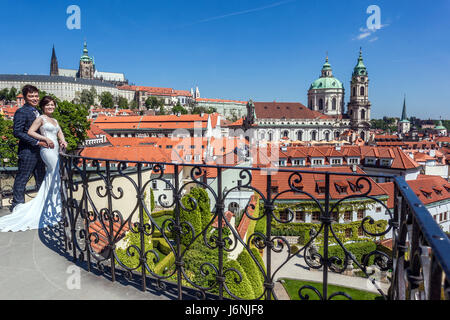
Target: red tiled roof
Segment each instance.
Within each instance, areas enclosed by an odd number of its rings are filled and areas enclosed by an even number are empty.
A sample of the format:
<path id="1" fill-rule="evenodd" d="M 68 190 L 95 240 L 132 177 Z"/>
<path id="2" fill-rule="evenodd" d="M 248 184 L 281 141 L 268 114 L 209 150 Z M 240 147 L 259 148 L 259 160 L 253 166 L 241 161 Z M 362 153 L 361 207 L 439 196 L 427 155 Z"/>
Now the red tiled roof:
<path id="1" fill-rule="evenodd" d="M 89 224 L 89 235 L 93 234 L 98 236 L 98 238 L 92 235 L 89 239 L 92 241 L 90 243 L 93 250 L 100 254 L 105 250 L 109 243 L 107 234 L 101 223 L 98 218 L 97 220 Z M 117 236 L 116 243 L 125 236 L 126 232 L 130 229 L 129 228 L 126 222 L 122 228 L 119 222 L 113 222 L 113 230 L 112 239 Z M 109 233 L 110 228 L 109 221 L 105 220 L 104 225 Z M 119 235 L 117 235 L 120 229 Z"/>
<path id="2" fill-rule="evenodd" d="M 311 110 L 306 107 L 301 103 L 283 102 L 255 102 L 255 111 L 257 119 L 279 119 L 283 118 L 290 119 L 331 119 L 333 118 L 319 112 Z"/>
<path id="3" fill-rule="evenodd" d="M 324 183 L 325 175 L 322 173 L 329 171 L 343 173 L 353 173 L 352 168 L 348 167 L 340 167 L 326 168 L 320 167 L 322 168 L 307 168 L 318 173 L 313 174 L 309 173 L 301 173 L 303 186 L 303 191 L 307 192 L 318 199 L 324 199 L 325 195 L 318 190 L 317 187 L 324 187 Z M 341 199 L 350 195 L 357 195 L 367 190 L 367 183 L 361 182 L 363 189 L 353 191 L 348 183 L 355 181 L 355 177 L 350 175 L 336 176 L 331 175 L 330 178 L 330 195 L 332 199 Z M 281 192 L 285 190 L 290 190 L 289 183 L 289 178 L 292 172 L 277 172 L 276 176 L 272 176 L 272 187 L 278 187 L 277 193 Z M 267 180 L 267 176 L 265 172 L 257 171 L 253 173 L 252 186 L 264 193 L 266 192 Z M 310 200 L 311 198 L 304 194 L 292 192 L 287 192 L 279 195 L 277 199 L 284 200 L 290 199 L 303 200 Z M 377 183 L 370 178 L 368 178 L 372 184 L 371 196 L 378 196 L 387 195 L 387 192 Z M 339 183 L 346 182 L 348 187 L 345 192 L 340 193 L 337 189 L 333 187 L 337 180 Z M 356 167 L 356 173 L 364 174 L 364 171 L 358 167 Z"/>
<path id="4" fill-rule="evenodd" d="M 446 200 L 450 199 L 450 186 L 448 182 L 443 178 L 439 176 L 431 176 L 422 175 L 416 180 L 408 180 L 407 182 L 408 184 L 418 197 L 425 205 L 440 201 Z"/>

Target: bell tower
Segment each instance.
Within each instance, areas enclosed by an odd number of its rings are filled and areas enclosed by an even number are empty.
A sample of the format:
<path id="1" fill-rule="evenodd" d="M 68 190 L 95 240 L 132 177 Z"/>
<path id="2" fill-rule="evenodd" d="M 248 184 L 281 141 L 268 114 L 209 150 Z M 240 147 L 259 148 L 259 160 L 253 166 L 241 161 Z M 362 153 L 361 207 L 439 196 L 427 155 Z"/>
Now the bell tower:
<path id="1" fill-rule="evenodd" d="M 370 118 L 371 104 L 368 98 L 368 88 L 369 82 L 367 70 L 363 62 L 362 49 L 360 49 L 358 61 L 353 71 L 350 87 L 350 101 L 348 104 L 348 115 L 351 121 L 352 130 L 356 131 L 363 140 L 367 141 L 370 125 Z"/>

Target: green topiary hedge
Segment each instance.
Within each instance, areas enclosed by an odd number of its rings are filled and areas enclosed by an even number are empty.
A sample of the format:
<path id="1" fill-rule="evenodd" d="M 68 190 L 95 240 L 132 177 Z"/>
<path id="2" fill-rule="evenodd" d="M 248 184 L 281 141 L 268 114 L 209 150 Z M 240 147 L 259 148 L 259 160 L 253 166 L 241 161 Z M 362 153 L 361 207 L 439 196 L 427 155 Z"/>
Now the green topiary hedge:
<path id="1" fill-rule="evenodd" d="M 232 268 L 238 271 L 242 276 L 242 281 L 238 282 L 240 279 L 239 275 L 232 271 L 227 272 L 225 282 L 230 292 L 241 299 L 247 300 L 251 300 L 256 298 L 252 285 L 245 271 L 241 266 L 236 260 L 229 260 L 224 263 L 224 272 L 228 269 Z M 224 297 L 231 298 L 231 296 L 224 289 Z"/>
<path id="2" fill-rule="evenodd" d="M 205 230 L 206 226 L 210 223 L 212 217 L 211 213 L 210 204 L 210 200 L 208 194 L 205 189 L 204 189 L 200 187 L 195 187 L 191 189 L 189 194 L 194 198 L 196 199 L 201 218 L 201 228 Z"/>
<path id="3" fill-rule="evenodd" d="M 190 228 L 183 228 L 183 232 L 185 232 L 181 237 L 181 243 L 186 246 L 187 246 L 193 241 L 193 237 L 197 236 L 202 230 L 202 223 L 199 206 L 195 206 L 195 204 L 190 201 L 191 196 L 192 195 L 188 194 L 183 197 L 181 201 L 186 210 L 180 206 L 180 222 L 185 222 L 190 223 L 194 230 L 194 235 L 192 233 Z"/>
<path id="4" fill-rule="evenodd" d="M 246 274 L 254 291 L 256 298 L 262 295 L 264 291 L 264 286 L 263 288 L 264 281 L 264 277 L 256 263 L 251 256 L 248 251 L 244 248 L 242 252 L 238 255 L 237 261 L 241 266 Z"/>
<path id="5" fill-rule="evenodd" d="M 175 256 L 173 252 L 171 251 L 166 257 L 157 264 L 154 270 L 155 273 L 161 275 L 163 274 L 165 269 L 170 269 L 173 265 L 175 261 Z"/>
<path id="6" fill-rule="evenodd" d="M 350 243 L 344 244 L 346 250 L 352 253 L 355 257 L 358 262 L 362 265 L 363 257 L 371 252 L 376 250 L 377 246 L 374 242 L 367 241 L 363 242 L 355 243 Z M 345 253 L 341 246 L 337 245 L 333 245 L 328 247 L 328 257 L 337 257 L 342 260 L 342 264 L 338 265 L 339 268 L 343 267 L 345 260 Z M 374 260 L 374 256 L 372 256 L 369 261 L 368 266 L 372 264 Z M 323 247 L 319 247 L 319 252 L 323 257 Z M 356 268 L 358 267 L 353 261 L 353 267 Z"/>
<path id="7" fill-rule="evenodd" d="M 157 248 L 159 251 L 165 255 L 167 255 L 172 252 L 172 251 L 169 245 L 165 239 L 163 238 L 152 238 L 153 242 L 153 246 Z"/>

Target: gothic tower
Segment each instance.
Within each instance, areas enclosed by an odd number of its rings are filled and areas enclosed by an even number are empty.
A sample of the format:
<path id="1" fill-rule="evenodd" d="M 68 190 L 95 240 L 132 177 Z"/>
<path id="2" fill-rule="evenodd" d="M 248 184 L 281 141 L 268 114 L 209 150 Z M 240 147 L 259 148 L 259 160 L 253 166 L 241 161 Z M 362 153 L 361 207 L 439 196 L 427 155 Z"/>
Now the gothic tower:
<path id="1" fill-rule="evenodd" d="M 55 50 L 54 46 L 53 45 L 51 61 L 50 72 L 50 76 L 57 76 L 59 75 L 58 62 L 56 57 Z"/>
<path id="2" fill-rule="evenodd" d="M 352 129 L 359 134 L 359 135 L 364 141 L 368 141 L 368 136 L 370 125 L 370 116 L 371 104 L 368 98 L 368 85 L 369 83 L 367 70 L 363 62 L 362 53 L 361 48 L 360 50 L 358 61 L 353 71 L 350 88 L 350 101 L 348 104 L 348 115 L 351 121 Z"/>
<path id="3" fill-rule="evenodd" d="M 410 130 L 411 124 L 409 120 L 407 119 L 406 106 L 406 97 L 405 95 L 403 106 L 401 119 L 398 123 L 398 132 L 403 135 L 404 134 L 409 132 Z"/>
<path id="4" fill-rule="evenodd" d="M 88 56 L 88 53 L 86 41 L 85 40 L 84 45 L 83 54 L 80 59 L 79 69 L 78 72 L 77 77 L 79 78 L 90 79 L 94 79 L 94 72 L 95 72 L 93 59 L 92 58 Z"/>

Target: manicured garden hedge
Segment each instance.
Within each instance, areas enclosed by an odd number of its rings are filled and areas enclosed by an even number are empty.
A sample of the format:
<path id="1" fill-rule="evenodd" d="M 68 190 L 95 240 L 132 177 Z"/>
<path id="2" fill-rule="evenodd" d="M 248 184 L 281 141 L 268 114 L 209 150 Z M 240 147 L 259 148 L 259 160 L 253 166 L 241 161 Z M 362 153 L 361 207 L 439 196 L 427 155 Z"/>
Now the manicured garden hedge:
<path id="1" fill-rule="evenodd" d="M 255 299 L 255 295 L 252 284 L 249 279 L 247 274 L 242 266 L 235 260 L 229 260 L 224 263 L 224 270 L 232 268 L 238 271 L 242 275 L 242 280 L 238 283 L 240 279 L 239 275 L 233 271 L 229 271 L 226 275 L 226 280 L 225 282 L 227 286 L 231 293 L 238 297 L 242 299 L 247 300 Z M 225 290 L 224 297 L 232 298 Z"/>
<path id="2" fill-rule="evenodd" d="M 246 274 L 255 293 L 255 297 L 259 297 L 263 294 L 264 290 L 263 283 L 264 285 L 264 276 L 254 260 L 246 249 L 242 249 L 244 250 L 238 255 L 237 261 L 241 266 Z M 259 253 L 256 254 L 259 256 Z"/>
<path id="3" fill-rule="evenodd" d="M 366 241 L 364 242 L 354 243 L 350 243 L 344 244 L 345 248 L 354 255 L 357 261 L 362 265 L 363 257 L 371 252 L 376 250 L 377 246 L 374 242 Z M 337 264 L 338 268 L 342 268 L 345 262 L 345 253 L 343 249 L 340 245 L 333 245 L 328 247 L 328 257 L 337 257 L 342 260 L 342 264 L 338 265 Z M 374 256 L 372 256 L 369 261 L 368 266 L 372 264 L 374 260 Z M 323 257 L 323 247 L 319 247 L 319 252 Z M 353 267 L 356 268 L 358 267 L 353 261 Z"/>

